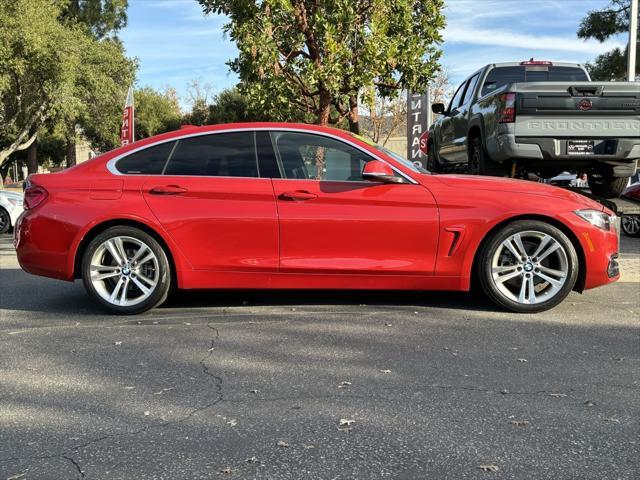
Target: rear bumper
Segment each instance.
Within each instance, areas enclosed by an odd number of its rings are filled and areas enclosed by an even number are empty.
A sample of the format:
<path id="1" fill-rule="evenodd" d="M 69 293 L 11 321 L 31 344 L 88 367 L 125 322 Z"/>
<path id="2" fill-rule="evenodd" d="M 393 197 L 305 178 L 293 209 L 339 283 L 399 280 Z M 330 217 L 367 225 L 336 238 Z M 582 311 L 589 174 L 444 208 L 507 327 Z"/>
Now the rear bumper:
<path id="1" fill-rule="evenodd" d="M 73 281 L 73 273 L 68 270 L 69 247 L 72 239 L 72 233 L 58 227 L 55 221 L 38 214 L 37 208 L 35 211 L 26 211 L 19 217 L 14 230 L 14 245 L 16 249 L 18 262 L 23 270 L 29 273 L 62 280 Z M 53 230 L 58 234 L 52 235 Z"/>
<path id="2" fill-rule="evenodd" d="M 601 138 L 593 137 L 595 153 L 594 155 L 567 155 L 567 138 L 537 137 L 527 137 L 517 136 L 512 133 L 505 133 L 486 141 L 487 152 L 493 161 L 502 162 L 512 159 L 523 159 L 537 161 L 541 163 L 548 161 L 556 161 L 564 163 L 608 163 L 614 165 L 635 165 L 635 160 L 640 158 L 640 138 Z"/>

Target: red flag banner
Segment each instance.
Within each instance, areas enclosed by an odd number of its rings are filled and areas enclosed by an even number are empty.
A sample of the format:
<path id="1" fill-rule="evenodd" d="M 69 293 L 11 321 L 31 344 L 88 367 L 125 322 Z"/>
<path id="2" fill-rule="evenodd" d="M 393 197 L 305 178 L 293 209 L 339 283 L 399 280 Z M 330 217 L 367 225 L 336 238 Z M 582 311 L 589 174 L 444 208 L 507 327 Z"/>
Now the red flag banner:
<path id="1" fill-rule="evenodd" d="M 133 87 L 130 87 L 128 91 L 127 98 L 122 118 L 120 140 L 122 146 L 127 145 L 134 142 L 134 110 Z"/>

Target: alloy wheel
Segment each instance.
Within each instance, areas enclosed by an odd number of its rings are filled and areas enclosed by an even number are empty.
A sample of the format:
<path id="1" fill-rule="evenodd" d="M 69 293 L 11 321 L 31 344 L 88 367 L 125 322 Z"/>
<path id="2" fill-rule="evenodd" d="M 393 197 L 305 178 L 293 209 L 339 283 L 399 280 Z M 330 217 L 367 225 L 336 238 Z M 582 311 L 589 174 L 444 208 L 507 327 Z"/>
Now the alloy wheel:
<path id="1" fill-rule="evenodd" d="M 494 284 L 501 294 L 510 300 L 522 304 L 538 304 L 548 301 L 561 291 L 569 276 L 569 263 L 567 253 L 561 243 L 552 236 L 540 231 L 529 230 L 512 234 L 499 245 L 492 258 L 491 269 L 491 277 Z"/>
<path id="2" fill-rule="evenodd" d="M 621 222 L 622 229 L 624 233 L 630 236 L 638 236 L 640 233 L 640 215 L 626 215 L 622 217 Z"/>
<path id="3" fill-rule="evenodd" d="M 115 236 L 106 240 L 98 246 L 91 258 L 90 265 L 90 280 L 95 290 L 101 298 L 113 305 L 123 307 L 134 306 L 146 300 L 152 295 L 158 284 L 160 275 L 159 261 L 156 255 L 148 245 L 139 239 L 128 236 Z"/>
<path id="4" fill-rule="evenodd" d="M 2 208 L 0 208 L 0 232 L 4 232 L 9 229 L 10 222 L 10 218 L 8 212 Z"/>

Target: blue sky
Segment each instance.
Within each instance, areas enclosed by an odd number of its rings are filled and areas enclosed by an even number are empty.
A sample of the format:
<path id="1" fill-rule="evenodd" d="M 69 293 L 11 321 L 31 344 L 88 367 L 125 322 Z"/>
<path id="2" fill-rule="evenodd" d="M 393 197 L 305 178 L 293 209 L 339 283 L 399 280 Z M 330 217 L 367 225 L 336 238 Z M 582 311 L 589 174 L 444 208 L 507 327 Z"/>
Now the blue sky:
<path id="1" fill-rule="evenodd" d="M 608 0 L 447 0 L 446 5 L 447 26 L 444 32 L 443 57 L 441 62 L 447 69 L 454 85 L 463 80 L 465 76 L 486 63 L 527 59 L 531 57 L 548 60 L 582 62 L 592 59 L 598 54 L 626 43 L 624 36 L 604 43 L 579 40 L 575 34 L 581 19 L 587 11 L 607 6 Z M 236 56 L 235 45 L 223 33 L 224 17 L 214 15 L 204 16 L 196 0 L 129 0 L 128 25 L 120 34 L 129 55 L 139 59 L 138 86 L 149 86 L 159 89 L 169 86 L 175 87 L 186 105 L 187 84 L 195 78 L 211 86 L 213 93 L 235 84 L 237 79 L 228 69 L 226 61 Z"/>

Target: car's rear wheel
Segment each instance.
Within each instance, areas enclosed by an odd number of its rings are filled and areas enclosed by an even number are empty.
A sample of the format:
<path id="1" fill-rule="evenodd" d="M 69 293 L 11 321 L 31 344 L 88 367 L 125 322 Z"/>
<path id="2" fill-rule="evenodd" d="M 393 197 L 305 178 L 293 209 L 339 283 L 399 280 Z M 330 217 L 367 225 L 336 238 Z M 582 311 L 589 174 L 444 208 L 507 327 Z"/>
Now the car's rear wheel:
<path id="1" fill-rule="evenodd" d="M 137 228 L 128 226 L 118 226 L 108 228 L 93 239 L 85 250 L 82 263 L 82 274 L 84 285 L 90 296 L 111 312 L 119 314 L 137 314 L 153 308 L 164 302 L 170 289 L 171 278 L 170 265 L 165 252 L 162 247 L 152 236 Z"/>
<path id="2" fill-rule="evenodd" d="M 10 216 L 6 209 L 0 207 L 0 234 L 6 233 L 9 230 L 11 226 L 11 221 Z"/>
<path id="3" fill-rule="evenodd" d="M 496 304 L 510 311 L 521 313 L 534 313 L 550 309 L 559 304 L 573 289 L 578 275 L 578 258 L 574 246 L 564 233 L 554 226 L 541 221 L 522 220 L 510 223 L 493 234 L 484 245 L 479 253 L 478 262 L 478 271 L 480 283 L 487 296 Z"/>

